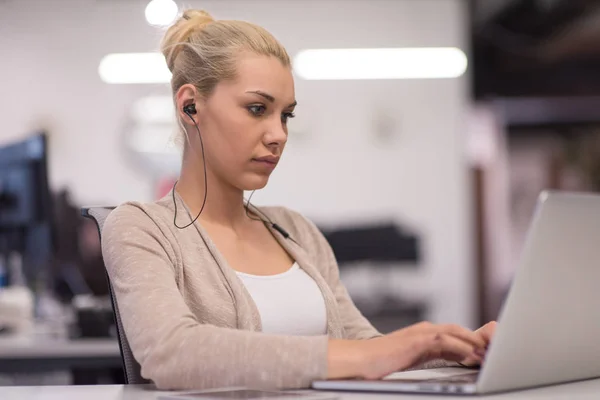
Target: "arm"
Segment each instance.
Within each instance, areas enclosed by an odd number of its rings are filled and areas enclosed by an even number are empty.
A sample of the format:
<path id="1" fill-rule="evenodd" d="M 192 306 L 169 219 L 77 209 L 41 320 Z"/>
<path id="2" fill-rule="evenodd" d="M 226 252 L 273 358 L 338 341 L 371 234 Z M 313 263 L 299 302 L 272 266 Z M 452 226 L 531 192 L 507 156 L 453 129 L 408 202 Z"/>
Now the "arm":
<path id="1" fill-rule="evenodd" d="M 142 375 L 164 389 L 195 389 L 230 386 L 297 388 L 309 386 L 312 380 L 326 378 L 328 373 L 328 338 L 324 336 L 314 337 L 277 336 L 212 326 L 200 323 L 186 304 L 178 289 L 173 265 L 177 264 L 177 257 L 161 229 L 138 207 L 127 205 L 114 210 L 107 220 L 103 230 L 103 253 L 106 266 L 117 298 L 125 332 L 135 357 L 142 367 Z M 338 354 L 330 354 L 329 359 L 343 366 L 348 363 Z"/>
<path id="2" fill-rule="evenodd" d="M 376 337 L 382 336 L 359 311 L 354 304 L 339 276 L 339 268 L 332 249 L 324 236 L 311 220 L 305 219 L 310 227 L 310 230 L 316 240 L 317 256 L 319 260 L 323 259 L 329 273 L 325 277 L 334 293 L 338 304 L 348 339 L 370 339 Z M 460 366 L 457 362 L 440 359 L 425 362 L 410 368 L 409 370 Z"/>

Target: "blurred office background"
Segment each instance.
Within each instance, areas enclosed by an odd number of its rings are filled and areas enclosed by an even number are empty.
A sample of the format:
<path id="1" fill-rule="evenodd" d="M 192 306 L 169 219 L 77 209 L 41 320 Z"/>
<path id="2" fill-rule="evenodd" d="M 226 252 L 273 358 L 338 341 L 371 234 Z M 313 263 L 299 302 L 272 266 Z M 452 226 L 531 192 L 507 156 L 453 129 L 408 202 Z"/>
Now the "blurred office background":
<path id="1" fill-rule="evenodd" d="M 357 305 L 379 330 L 387 332 L 421 320 L 456 323 L 472 328 L 496 318 L 513 274 L 538 193 L 545 188 L 600 191 L 600 106 L 600 1 L 585 0 L 189 0 L 0 0 L 0 277 L 11 276 L 13 285 L 0 287 L 0 384 L 36 384 L 120 382 L 122 375 L 96 228 L 79 214 L 82 206 L 119 204 L 128 200 L 152 201 L 170 190 L 179 168 L 179 151 L 173 140 L 176 126 L 163 64 L 152 64 L 161 36 L 176 6 L 207 9 L 216 19 L 245 19 L 266 27 L 285 45 L 294 61 L 298 106 L 284 157 L 266 189 L 256 192 L 253 203 L 287 205 L 312 219 L 327 236 L 339 260 L 342 277 Z M 309 49 L 367 49 L 366 60 L 381 56 L 371 49 L 397 49 L 401 62 L 396 69 L 360 62 L 339 70 L 322 63 L 312 69 Z M 10 223 L 19 201 L 34 201 L 32 215 L 24 215 L 18 227 Z M 40 150 L 35 156 L 20 155 L 33 144 Z M 13 173 L 20 168 L 30 172 L 21 176 Z M 138 57 L 149 57 L 137 67 Z"/>

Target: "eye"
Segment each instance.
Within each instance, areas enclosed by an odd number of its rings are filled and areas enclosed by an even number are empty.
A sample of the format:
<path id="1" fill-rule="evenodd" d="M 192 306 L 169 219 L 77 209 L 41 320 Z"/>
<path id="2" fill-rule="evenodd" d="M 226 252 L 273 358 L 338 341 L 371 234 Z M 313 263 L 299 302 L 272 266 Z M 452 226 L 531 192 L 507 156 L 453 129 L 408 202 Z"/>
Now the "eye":
<path id="1" fill-rule="evenodd" d="M 288 121 L 288 119 L 296 117 L 294 116 L 296 115 L 292 112 L 282 113 L 281 119 L 283 123 L 287 123 Z"/>
<path id="2" fill-rule="evenodd" d="M 266 109 L 267 108 L 263 105 L 251 105 L 247 107 L 247 108 L 250 113 L 255 116 L 262 116 L 264 113 Z"/>

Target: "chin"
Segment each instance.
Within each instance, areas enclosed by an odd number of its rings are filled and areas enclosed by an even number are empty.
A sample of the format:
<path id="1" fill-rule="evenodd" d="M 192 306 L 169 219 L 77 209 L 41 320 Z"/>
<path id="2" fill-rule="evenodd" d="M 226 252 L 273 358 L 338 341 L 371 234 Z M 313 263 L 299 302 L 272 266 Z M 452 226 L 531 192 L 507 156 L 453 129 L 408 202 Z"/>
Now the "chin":
<path id="1" fill-rule="evenodd" d="M 244 180 L 241 183 L 240 187 L 245 191 L 250 191 L 263 189 L 267 184 L 269 180 L 268 176 L 256 175 Z"/>

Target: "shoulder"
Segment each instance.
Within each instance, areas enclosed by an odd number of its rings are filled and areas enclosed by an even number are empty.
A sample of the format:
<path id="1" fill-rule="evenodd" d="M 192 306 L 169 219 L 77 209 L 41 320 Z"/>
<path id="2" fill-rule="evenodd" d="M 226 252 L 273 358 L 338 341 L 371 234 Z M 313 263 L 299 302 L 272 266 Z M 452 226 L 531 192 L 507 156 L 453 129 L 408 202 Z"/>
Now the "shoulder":
<path id="1" fill-rule="evenodd" d="M 147 202 L 131 201 L 123 203 L 110 212 L 105 221 L 102 230 L 103 240 L 110 240 L 111 238 L 127 236 L 135 232 L 139 233 L 143 232 L 156 236 L 170 236 L 168 221 L 173 215 L 171 208 L 164 198 L 155 202 Z"/>
<path id="2" fill-rule="evenodd" d="M 305 234 L 316 228 L 315 224 L 302 214 L 289 208 L 281 206 L 265 206 L 258 209 L 261 211 L 275 223 L 276 223 L 291 233 L 297 233 L 298 235 Z"/>
<path id="3" fill-rule="evenodd" d="M 316 224 L 305 216 L 298 212 L 285 207 L 260 207 L 260 211 L 267 215 L 272 221 L 287 231 L 293 239 L 300 243 L 304 248 L 313 249 L 327 244 L 326 240 Z"/>

